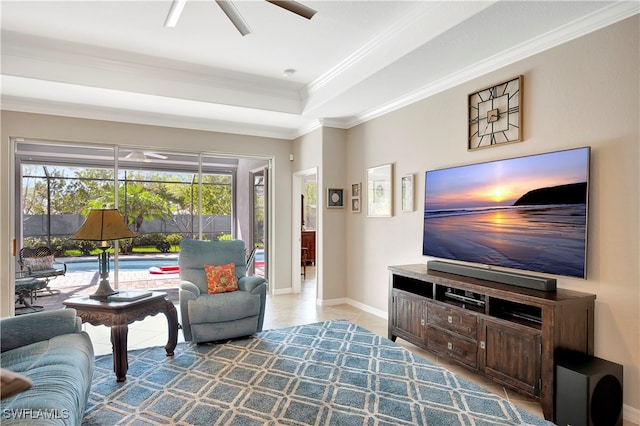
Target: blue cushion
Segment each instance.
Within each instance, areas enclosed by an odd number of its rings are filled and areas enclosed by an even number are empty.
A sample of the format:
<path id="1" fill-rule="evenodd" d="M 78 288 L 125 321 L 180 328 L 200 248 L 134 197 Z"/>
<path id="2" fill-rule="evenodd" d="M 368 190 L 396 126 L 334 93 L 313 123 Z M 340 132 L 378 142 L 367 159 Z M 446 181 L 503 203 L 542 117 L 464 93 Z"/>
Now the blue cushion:
<path id="1" fill-rule="evenodd" d="M 81 424 L 87 400 L 94 368 L 94 353 L 90 338 L 85 332 L 61 335 L 4 352 L 0 355 L 0 362 L 3 367 L 28 377 L 33 383 L 33 388 L 1 401 L 2 413 L 17 412 L 4 410 L 22 410 L 22 413 L 42 414 L 51 415 L 56 418 L 37 421 L 9 416 L 2 417 L 2 425 L 23 424 Z"/>
<path id="2" fill-rule="evenodd" d="M 259 315 L 261 302 L 259 294 L 253 294 L 243 291 L 230 292 L 215 294 L 205 294 L 189 302 L 188 306 L 190 322 L 193 324 L 201 323 L 226 322 Z"/>

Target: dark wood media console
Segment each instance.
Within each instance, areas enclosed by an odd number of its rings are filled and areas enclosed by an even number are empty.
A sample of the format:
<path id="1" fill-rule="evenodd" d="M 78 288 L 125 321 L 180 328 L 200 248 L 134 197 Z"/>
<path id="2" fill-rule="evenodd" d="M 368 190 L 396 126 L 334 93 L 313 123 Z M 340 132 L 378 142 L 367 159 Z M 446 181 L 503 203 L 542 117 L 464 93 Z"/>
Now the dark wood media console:
<path id="1" fill-rule="evenodd" d="M 388 337 L 394 341 L 399 337 L 483 375 L 515 391 L 539 400 L 546 419 L 554 421 L 555 358 L 565 350 L 593 355 L 594 347 L 594 313 L 595 295 L 562 289 L 551 292 L 529 289 L 443 272 L 429 271 L 424 263 L 413 265 L 390 266 Z"/>

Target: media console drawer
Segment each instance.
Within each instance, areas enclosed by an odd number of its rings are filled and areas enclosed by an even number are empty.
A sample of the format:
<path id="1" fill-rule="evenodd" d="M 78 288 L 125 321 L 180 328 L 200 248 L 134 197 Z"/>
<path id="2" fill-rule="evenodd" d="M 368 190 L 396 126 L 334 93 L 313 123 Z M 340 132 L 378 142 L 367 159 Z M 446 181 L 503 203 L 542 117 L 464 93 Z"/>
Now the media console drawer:
<path id="1" fill-rule="evenodd" d="M 478 319 L 475 313 L 466 312 L 458 308 L 445 306 L 434 303 L 428 303 L 427 312 L 427 321 L 429 325 L 433 325 L 456 333 L 474 340 L 477 338 Z"/>
<path id="2" fill-rule="evenodd" d="M 477 343 L 474 341 L 469 341 L 450 333 L 441 331 L 430 327 L 427 331 L 427 349 L 440 354 L 444 355 L 474 369 L 477 369 Z"/>

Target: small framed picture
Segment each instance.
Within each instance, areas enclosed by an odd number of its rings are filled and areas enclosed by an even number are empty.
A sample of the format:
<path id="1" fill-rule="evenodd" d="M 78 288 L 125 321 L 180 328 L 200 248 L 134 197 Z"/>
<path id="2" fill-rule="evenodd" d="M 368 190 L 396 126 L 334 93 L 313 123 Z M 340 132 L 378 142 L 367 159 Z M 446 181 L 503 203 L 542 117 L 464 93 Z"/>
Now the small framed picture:
<path id="1" fill-rule="evenodd" d="M 393 216 L 393 164 L 387 164 L 367 169 L 367 215 L 370 217 L 389 217 Z"/>
<path id="2" fill-rule="evenodd" d="M 354 213 L 360 213 L 361 209 L 361 202 L 359 197 L 355 197 L 351 199 L 351 212 Z"/>
<path id="3" fill-rule="evenodd" d="M 360 198 L 361 190 L 361 183 L 356 183 L 351 185 L 351 212 L 354 213 L 360 213 L 361 209 L 361 196 Z"/>
<path id="4" fill-rule="evenodd" d="M 401 207 L 403 212 L 412 212 L 414 209 L 414 174 L 409 174 L 401 177 Z"/>
<path id="5" fill-rule="evenodd" d="M 351 197 L 354 198 L 358 198 L 360 197 L 361 185 L 360 183 L 356 183 L 351 185 Z"/>
<path id="6" fill-rule="evenodd" d="M 340 188 L 327 188 L 327 208 L 344 208 L 344 189 Z"/>

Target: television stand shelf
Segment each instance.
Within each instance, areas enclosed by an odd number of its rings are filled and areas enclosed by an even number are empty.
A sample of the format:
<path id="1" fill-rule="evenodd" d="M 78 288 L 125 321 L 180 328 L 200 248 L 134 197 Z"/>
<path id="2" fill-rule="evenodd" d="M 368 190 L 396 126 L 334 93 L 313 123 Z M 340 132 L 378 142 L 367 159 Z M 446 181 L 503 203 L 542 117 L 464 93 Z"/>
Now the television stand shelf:
<path id="1" fill-rule="evenodd" d="M 389 312 L 388 337 L 394 341 L 399 337 L 489 378 L 511 389 L 540 401 L 545 418 L 553 421 L 555 416 L 554 403 L 555 357 L 565 351 L 594 355 L 594 313 L 595 295 L 563 289 L 551 292 L 530 289 L 448 273 L 428 270 L 425 264 L 413 265 L 389 266 Z"/>

